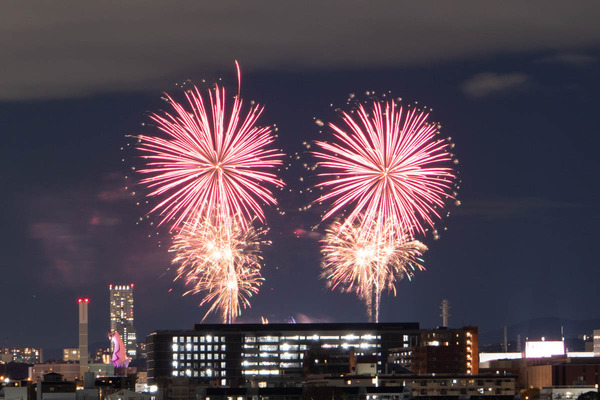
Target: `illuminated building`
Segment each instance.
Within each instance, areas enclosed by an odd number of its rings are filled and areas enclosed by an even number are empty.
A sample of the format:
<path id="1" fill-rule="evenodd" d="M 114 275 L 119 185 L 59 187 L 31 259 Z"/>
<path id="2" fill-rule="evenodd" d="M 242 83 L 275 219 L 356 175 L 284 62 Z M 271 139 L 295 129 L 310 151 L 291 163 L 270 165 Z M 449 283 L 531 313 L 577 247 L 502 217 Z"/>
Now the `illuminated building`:
<path id="1" fill-rule="evenodd" d="M 124 343 L 128 357 L 136 358 L 136 346 L 137 348 L 136 333 L 134 327 L 134 314 L 133 293 L 134 283 L 127 285 L 109 285 L 110 295 L 110 329 L 118 332 Z"/>
<path id="2" fill-rule="evenodd" d="M 94 363 L 102 363 L 106 364 L 111 363 L 112 359 L 112 352 L 110 348 L 98 348 L 94 356 Z"/>
<path id="3" fill-rule="evenodd" d="M 419 323 L 333 323 L 329 324 L 197 324 L 192 331 L 160 331 L 151 333 L 147 338 L 148 370 L 148 382 L 155 383 L 158 378 L 177 377 L 188 377 L 195 382 L 211 382 L 226 386 L 244 385 L 250 381 L 269 382 L 301 382 L 304 355 L 309 351 L 342 349 L 351 352 L 357 356 L 373 355 L 377 357 L 377 369 L 379 373 L 384 371 L 390 348 L 408 345 L 419 335 Z"/>
<path id="4" fill-rule="evenodd" d="M 13 347 L 11 348 L 4 348 L 3 351 L 4 355 L 8 355 L 7 359 L 14 362 L 21 363 L 33 364 L 42 362 L 42 348 L 20 347 Z"/>
<path id="5" fill-rule="evenodd" d="M 43 379 L 43 376 L 50 373 L 54 373 L 62 375 L 64 380 L 71 381 L 76 380 L 79 376 L 80 370 L 80 366 L 78 362 L 71 362 L 67 363 L 61 362 L 49 362 L 47 363 L 34 364 L 30 371 L 29 378 L 33 381 L 37 381 Z"/>
<path id="6" fill-rule="evenodd" d="M 594 330 L 593 333 L 593 352 L 595 357 L 600 357 L 600 330 Z"/>
<path id="7" fill-rule="evenodd" d="M 406 348 L 394 349 L 394 353 L 400 353 L 399 361 L 402 365 L 417 374 L 445 373 L 474 375 L 478 374 L 479 364 L 478 341 L 478 327 L 464 327 L 460 329 L 451 329 L 443 328 L 421 331 L 420 338 L 418 344 L 412 348 Z"/>
<path id="8" fill-rule="evenodd" d="M 63 349 L 63 361 L 66 362 L 70 362 L 79 361 L 79 349 L 77 348 L 67 348 Z"/>

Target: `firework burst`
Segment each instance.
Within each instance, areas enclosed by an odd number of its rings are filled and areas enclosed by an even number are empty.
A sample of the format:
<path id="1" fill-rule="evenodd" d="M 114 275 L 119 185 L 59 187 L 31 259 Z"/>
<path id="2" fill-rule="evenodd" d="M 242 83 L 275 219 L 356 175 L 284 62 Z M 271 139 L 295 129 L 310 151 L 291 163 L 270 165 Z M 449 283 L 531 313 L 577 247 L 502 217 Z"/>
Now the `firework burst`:
<path id="1" fill-rule="evenodd" d="M 185 92 L 185 103 L 179 103 L 170 96 L 165 96 L 173 109 L 174 113 L 152 114 L 151 118 L 164 136 L 139 136 L 139 148 L 147 162 L 146 167 L 139 172 L 147 176 L 140 181 L 150 189 L 149 196 L 157 196 L 161 201 L 150 211 L 160 213 L 161 223 L 172 222 L 171 230 L 177 230 L 197 216 L 205 217 L 218 215 L 227 218 L 235 215 L 243 227 L 255 217 L 264 222 L 264 214 L 260 204 L 277 204 L 273 194 L 265 185 L 284 186 L 272 171 L 282 164 L 282 153 L 272 147 L 274 139 L 273 128 L 256 126 L 264 107 L 254 105 L 244 114 L 242 98 L 235 96 L 231 108 L 227 107 L 225 89 L 217 85 L 208 92 L 208 103 L 196 86 Z"/>
<path id="2" fill-rule="evenodd" d="M 378 323 L 380 302 L 382 291 L 387 290 L 396 295 L 396 283 L 404 277 L 411 278 L 415 270 L 424 270 L 421 257 L 428 247 L 418 241 L 412 240 L 407 233 L 395 234 L 393 225 L 371 225 L 371 229 L 367 231 L 363 228 L 363 217 L 359 215 L 354 223 L 350 225 L 346 221 L 336 220 L 326 231 L 326 235 L 322 242 L 322 250 L 323 259 L 321 276 L 326 279 L 332 290 L 338 289 L 344 292 L 354 292 L 366 303 L 368 319 Z"/>
<path id="3" fill-rule="evenodd" d="M 333 201 L 332 205 L 322 219 L 326 219 L 350 207 L 345 223 L 352 224 L 360 214 L 363 225 L 368 232 L 372 225 L 393 224 L 396 232 L 407 232 L 412 236 L 416 233 L 424 233 L 427 226 L 433 226 L 435 218 L 440 218 L 439 209 L 444 207 L 446 199 L 453 197 L 449 193 L 455 177 L 448 163 L 453 159 L 447 150 L 450 145 L 447 141 L 435 137 L 439 127 L 427 121 L 428 114 L 414 109 L 404 110 L 393 101 L 383 103 L 374 101 L 370 114 L 362 105 L 358 106 L 355 117 L 344 111 L 341 115 L 346 127 L 340 127 L 330 123 L 329 127 L 333 130 L 333 142 L 316 141 L 321 150 L 313 152 L 318 160 L 318 167 L 327 170 L 318 174 L 327 179 L 318 185 L 327 191 L 315 201 Z"/>
<path id="4" fill-rule="evenodd" d="M 244 308 L 250 307 L 250 297 L 258 292 L 263 280 L 260 273 L 262 258 L 260 254 L 260 248 L 271 243 L 263 239 L 267 229 L 253 227 L 251 223 L 244 226 L 240 225 L 238 218 L 221 218 L 217 219 L 205 219 L 186 225 L 175 237 L 170 251 L 176 253 L 173 264 L 179 264 L 176 279 L 181 279 L 192 288 L 183 295 L 200 293 L 205 295 L 199 306 L 211 304 L 203 319 L 211 312 L 220 314 L 224 323 L 232 323 Z"/>

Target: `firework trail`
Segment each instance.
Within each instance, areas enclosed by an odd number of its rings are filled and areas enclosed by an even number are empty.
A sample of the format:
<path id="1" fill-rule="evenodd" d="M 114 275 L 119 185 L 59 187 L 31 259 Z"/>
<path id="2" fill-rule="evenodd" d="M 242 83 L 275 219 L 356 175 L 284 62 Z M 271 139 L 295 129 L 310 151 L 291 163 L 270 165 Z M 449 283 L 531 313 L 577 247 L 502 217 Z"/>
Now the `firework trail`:
<path id="1" fill-rule="evenodd" d="M 328 284 L 333 290 L 338 289 L 344 292 L 354 292 L 364 301 L 367 309 L 367 315 L 370 321 L 378 322 L 381 295 L 384 290 L 391 291 L 395 296 L 396 290 L 395 284 L 405 276 L 411 278 L 415 270 L 424 270 L 421 257 L 428 247 L 418 241 L 412 240 L 407 233 L 399 234 L 394 232 L 394 226 L 371 225 L 370 231 L 365 231 L 363 224 L 363 219 L 360 214 L 352 225 L 342 220 L 335 220 L 326 231 L 321 251 L 323 256 L 322 271 L 321 277 L 327 279 Z"/>
<path id="2" fill-rule="evenodd" d="M 345 127 L 329 124 L 334 133 L 332 142 L 317 141 L 318 151 L 312 152 L 318 160 L 318 167 L 327 171 L 318 174 L 326 179 L 317 186 L 327 190 L 316 202 L 333 201 L 323 220 L 350 208 L 346 223 L 352 224 L 360 214 L 367 232 L 373 224 L 393 224 L 396 232 L 408 232 L 412 237 L 416 233 L 424 233 L 427 226 L 433 227 L 434 218 L 441 218 L 438 209 L 444 207 L 446 199 L 453 197 L 449 192 L 453 186 L 455 177 L 451 168 L 446 165 L 453 159 L 447 150 L 451 145 L 443 139 L 436 139 L 438 126 L 427 121 L 428 114 L 414 109 L 404 110 L 393 101 L 382 103 L 374 100 L 370 113 L 360 104 L 355 117 L 343 111 L 342 116 Z"/>
<path id="3" fill-rule="evenodd" d="M 260 273 L 262 258 L 260 254 L 260 247 L 271 243 L 263 239 L 267 229 L 253 227 L 251 223 L 244 226 L 241 225 L 238 218 L 219 218 L 218 221 L 209 218 L 188 224 L 176 235 L 170 251 L 175 253 L 174 264 L 179 264 L 176 279 L 181 279 L 193 288 L 183 294 L 200 294 L 205 295 L 199 306 L 211 304 L 203 319 L 212 312 L 220 313 L 223 323 L 233 323 L 243 308 L 250 307 L 250 297 L 258 292 L 263 280 Z"/>
<path id="4" fill-rule="evenodd" d="M 283 186 L 283 182 L 272 171 L 282 164 L 282 153 L 273 148 L 274 136 L 272 128 L 256 126 L 264 107 L 254 105 L 245 114 L 242 109 L 243 100 L 237 95 L 228 109 L 225 90 L 216 85 L 208 93 L 207 103 L 197 86 L 185 91 L 185 103 L 179 103 L 170 96 L 165 96 L 173 109 L 173 113 L 152 114 L 151 118 L 163 136 L 139 136 L 139 148 L 147 162 L 145 169 L 139 171 L 146 176 L 140 181 L 151 190 L 148 196 L 157 196 L 161 201 L 150 211 L 160 213 L 161 219 L 160 224 L 170 222 L 172 230 L 178 231 L 184 223 L 188 223 L 198 216 L 212 218 L 216 216 L 227 218 L 235 216 L 243 227 L 256 217 L 264 223 L 264 214 L 260 204 L 277 204 L 273 194 L 265 185 Z M 240 77 L 238 67 L 238 92 Z"/>

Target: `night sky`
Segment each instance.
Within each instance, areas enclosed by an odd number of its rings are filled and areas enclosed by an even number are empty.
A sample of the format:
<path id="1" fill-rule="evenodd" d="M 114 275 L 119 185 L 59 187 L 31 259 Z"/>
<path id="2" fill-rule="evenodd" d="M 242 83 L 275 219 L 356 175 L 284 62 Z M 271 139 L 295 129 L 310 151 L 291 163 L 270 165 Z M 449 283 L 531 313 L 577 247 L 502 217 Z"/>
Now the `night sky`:
<path id="1" fill-rule="evenodd" d="M 222 79 L 232 94 L 236 88 L 234 59 L 242 65 L 242 96 L 266 105 L 261 124 L 278 124 L 279 145 L 288 155 L 300 154 L 283 177 L 292 192 L 276 192 L 286 215 L 267 209 L 272 247 L 264 250 L 263 287 L 238 322 L 258 322 L 263 315 L 273 322 L 328 322 L 365 321 L 364 307 L 353 295 L 328 292 L 319 276 L 319 239 L 322 227 L 309 234 L 304 233 L 319 222 L 319 211 L 297 212 L 314 198 L 297 192 L 306 187 L 302 163 L 311 161 L 301 142 L 325 138 L 312 118 L 337 119 L 329 104 L 343 105 L 348 94 L 391 91 L 395 97 L 433 107 L 432 118 L 443 125 L 442 134 L 452 137 L 459 160 L 461 206 L 450 208 L 451 216 L 440 223 L 441 239 L 426 238 L 425 271 L 399 283 L 397 297 L 383 296 L 382 321 L 418 322 L 425 328 L 441 324 L 439 305 L 443 297 L 451 301 L 451 325 L 475 324 L 485 331 L 539 317 L 598 319 L 598 203 L 600 76 L 600 6 L 597 1 L 414 2 L 337 0 L 324 3 L 313 0 L 293 3 L 272 1 L 166 2 L 3 2 L 0 8 L 0 164 L 1 305 L 0 337 L 8 346 L 77 347 L 77 297 L 90 297 L 90 342 L 103 342 L 108 324 L 108 285 L 135 282 L 135 325 L 141 338 L 153 330 L 190 328 L 201 320 L 206 310 L 198 307 L 200 296 L 180 297 L 185 288 L 173 279 L 168 231 L 149 226 L 143 188 L 137 187 L 130 167 L 141 165 L 126 135 L 153 134 L 147 114 L 169 107 L 161 98 L 163 91 L 180 97 L 176 82 Z"/>

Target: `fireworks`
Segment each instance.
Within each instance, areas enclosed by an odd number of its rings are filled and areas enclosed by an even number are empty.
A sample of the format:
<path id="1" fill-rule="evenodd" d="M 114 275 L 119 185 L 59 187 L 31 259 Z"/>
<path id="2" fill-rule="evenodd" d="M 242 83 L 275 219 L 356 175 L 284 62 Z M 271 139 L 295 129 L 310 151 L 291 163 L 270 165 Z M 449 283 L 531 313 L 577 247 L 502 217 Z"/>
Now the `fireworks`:
<path id="1" fill-rule="evenodd" d="M 371 224 L 394 224 L 396 231 L 407 231 L 411 235 L 425 232 L 425 226 L 433 226 L 435 218 L 441 217 L 437 209 L 443 207 L 453 185 L 454 175 L 450 167 L 444 166 L 452 159 L 447 150 L 449 143 L 442 139 L 436 139 L 437 126 L 427 122 L 427 114 L 413 109 L 405 111 L 391 100 L 383 105 L 374 101 L 370 114 L 361 104 L 357 110 L 357 119 L 344 111 L 342 118 L 347 127 L 342 128 L 330 123 L 335 142 L 315 142 L 322 149 L 313 153 L 319 160 L 318 166 L 328 170 L 319 174 L 327 179 L 318 185 L 328 191 L 317 199 L 318 202 L 333 200 L 333 205 L 325 215 L 324 220 L 349 207 L 353 209 L 346 218 L 350 225 L 359 215 L 363 215 L 363 225 L 368 229 Z"/>
<path id="2" fill-rule="evenodd" d="M 366 303 L 368 318 L 378 323 L 381 294 L 385 290 L 391 291 L 395 296 L 396 290 L 396 282 L 406 276 L 410 278 L 415 270 L 423 270 L 421 255 L 428 249 L 425 245 L 418 241 L 412 239 L 406 234 L 398 234 L 393 231 L 393 226 L 372 225 L 370 231 L 365 231 L 362 224 L 363 217 L 359 215 L 354 223 L 350 225 L 342 220 L 337 220 L 327 229 L 322 248 L 323 259 L 322 270 L 322 277 L 326 279 L 332 290 L 337 288 L 344 292 L 354 292 Z"/>
<path id="3" fill-rule="evenodd" d="M 139 136 L 139 148 L 146 162 L 141 183 L 150 189 L 148 196 L 161 198 L 151 211 L 160 214 L 159 225 L 168 223 L 175 234 L 171 251 L 175 253 L 173 263 L 178 265 L 176 280 L 181 278 L 190 289 L 183 295 L 191 293 L 204 295 L 200 305 L 210 305 L 204 317 L 213 312 L 221 315 L 223 322 L 232 323 L 243 309 L 250 306 L 250 297 L 258 292 L 263 280 L 261 276 L 261 246 L 271 244 L 263 238 L 268 229 L 256 228 L 252 224 L 265 222 L 262 204 L 273 205 L 277 202 L 268 186 L 282 187 L 283 183 L 273 171 L 282 164 L 283 154 L 273 147 L 275 136 L 271 127 L 258 127 L 257 122 L 264 108 L 254 104 L 244 113 L 242 100 L 239 96 L 241 77 L 238 65 L 238 92 L 229 107 L 225 90 L 217 85 L 209 91 L 207 101 L 196 86 L 185 92 L 185 101 L 181 104 L 166 94 L 173 111 L 150 115 L 162 136 Z"/>
<path id="4" fill-rule="evenodd" d="M 410 278 L 416 269 L 423 269 L 421 257 L 428 247 L 413 239 L 416 234 L 424 234 L 427 228 L 434 226 L 434 219 L 440 218 L 440 211 L 445 205 L 446 200 L 454 196 L 449 192 L 454 185 L 455 174 L 448 165 L 453 159 L 448 150 L 450 143 L 437 137 L 438 125 L 427 122 L 428 114 L 414 109 L 404 110 L 393 101 L 382 103 L 374 100 L 370 113 L 362 104 L 357 107 L 355 116 L 343 111 L 342 116 L 345 127 L 329 124 L 333 132 L 333 140 L 315 142 L 320 149 L 312 153 L 318 158 L 318 167 L 325 169 L 319 175 L 326 179 L 317 186 L 326 191 L 315 201 L 320 202 L 332 201 L 332 205 L 324 215 L 323 221 L 337 214 L 337 219 L 328 230 L 322 246 L 323 262 L 322 275 L 333 289 L 356 293 L 366 304 L 368 318 L 378 323 L 381 295 L 384 289 L 396 293 L 396 282 L 406 276 Z"/>
<path id="5" fill-rule="evenodd" d="M 274 137 L 271 127 L 260 127 L 256 124 L 263 110 L 260 106 L 252 106 L 245 115 L 242 111 L 243 101 L 239 96 L 235 97 L 230 110 L 226 109 L 226 89 L 217 86 L 209 92 L 207 105 L 198 87 L 185 92 L 186 104 L 180 104 L 167 94 L 167 99 L 175 113 L 152 114 L 151 118 L 166 137 L 141 135 L 139 148 L 147 161 L 146 168 L 139 171 L 147 177 L 140 181 L 151 189 L 149 196 L 158 196 L 162 199 L 150 212 L 159 212 L 161 216 L 160 224 L 171 221 L 173 230 L 179 229 L 183 223 L 188 223 L 198 215 L 204 217 L 223 216 L 227 217 L 236 216 L 243 227 L 255 217 L 264 222 L 264 215 L 260 203 L 276 204 L 276 200 L 265 185 L 284 186 L 272 171 L 281 164 L 282 153 L 272 147 Z"/>
<path id="6" fill-rule="evenodd" d="M 260 273 L 262 258 L 260 254 L 260 248 L 271 243 L 263 239 L 267 229 L 255 228 L 250 224 L 241 226 L 238 218 L 218 219 L 207 219 L 186 225 L 175 237 L 171 251 L 176 253 L 173 263 L 178 264 L 177 277 L 193 288 L 184 294 L 203 293 L 204 297 L 200 305 L 211 304 L 204 318 L 211 312 L 220 312 L 224 323 L 232 323 L 240 313 L 242 308 L 250 307 L 249 298 L 258 292 L 263 280 Z"/>

